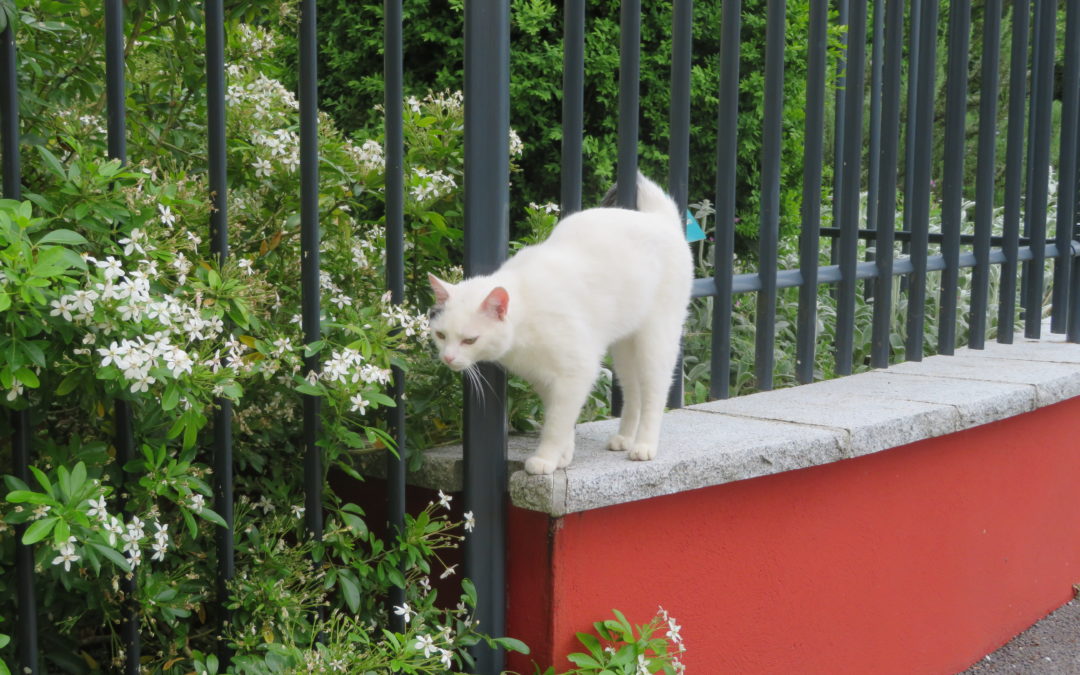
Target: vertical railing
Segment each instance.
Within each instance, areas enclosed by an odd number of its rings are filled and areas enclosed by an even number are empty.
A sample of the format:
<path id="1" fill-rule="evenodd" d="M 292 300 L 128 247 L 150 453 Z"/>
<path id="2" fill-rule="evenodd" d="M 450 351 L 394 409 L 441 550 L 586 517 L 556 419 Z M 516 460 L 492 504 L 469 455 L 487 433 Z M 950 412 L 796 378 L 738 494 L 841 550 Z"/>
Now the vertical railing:
<path id="1" fill-rule="evenodd" d="M 560 216 L 564 218 L 580 210 L 582 205 L 582 183 L 584 108 L 584 54 L 585 32 L 585 0 L 565 0 L 564 9 L 562 127 L 563 131 L 561 158 Z"/>
<path id="2" fill-rule="evenodd" d="M 465 274 L 471 276 L 492 273 L 506 258 L 509 241 L 509 0 L 495 0 L 484 3 L 470 2 L 465 4 Z M 495 364 L 480 364 L 481 382 L 486 381 L 491 390 L 482 396 L 466 378 L 464 418 L 464 500 L 466 510 L 475 514 L 476 526 L 465 544 L 465 573 L 477 586 L 478 604 L 475 617 L 484 631 L 492 635 L 502 635 L 505 629 L 507 441 L 506 374 Z M 503 653 L 480 644 L 472 650 L 477 672 L 486 675 L 500 672 Z"/>
<path id="3" fill-rule="evenodd" d="M 1078 187 L 1080 155 L 1080 38 L 1080 6 L 1075 2 L 1068 2 L 1066 9 L 1066 39 L 1063 87 L 1061 151 L 1058 211 L 1058 222 L 1069 228 L 1068 241 L 1080 236 L 1076 228 L 1078 209 Z M 1080 262 L 1074 257 L 1071 261 L 1059 260 L 1057 264 L 1071 266 L 1068 298 L 1059 298 L 1054 305 L 1055 314 L 1067 314 L 1066 329 L 1068 341 L 1080 343 L 1080 266 Z M 1058 247 L 1062 250 L 1062 230 L 1059 224 L 1058 235 Z M 1055 279 L 1055 287 L 1061 282 Z"/>
<path id="4" fill-rule="evenodd" d="M 2 147 L 3 195 L 7 199 L 20 200 L 22 193 L 22 180 L 20 146 L 20 123 L 16 49 L 14 27 L 10 19 L 0 36 L 3 42 L 0 46 L 0 76 L 4 77 L 0 91 L 0 143 Z M 19 524 L 14 527 L 15 540 L 16 590 L 18 621 L 14 627 L 19 670 L 35 675 L 38 671 L 38 643 L 36 599 L 33 572 L 34 565 L 33 546 L 21 543 L 27 524 Z M 31 482 L 29 469 L 32 446 L 29 410 L 24 408 L 11 412 L 13 474 L 25 483 Z"/>
<path id="5" fill-rule="evenodd" d="M 983 349 L 985 343 L 989 289 L 989 261 L 993 224 L 995 181 L 995 166 L 998 95 L 980 97 L 977 158 L 976 193 L 974 220 L 975 240 L 973 245 L 976 264 L 972 274 L 969 346 L 976 349 Z M 998 68 L 999 64 L 1001 16 L 1002 6 L 1001 0 L 988 0 L 984 9 L 984 22 L 982 62 L 980 77 L 982 91 L 997 93 L 999 82 Z"/>
<path id="6" fill-rule="evenodd" d="M 786 0 L 769 0 L 767 6 L 763 146 L 760 222 L 758 235 L 759 251 L 759 276 L 761 288 L 757 296 L 755 347 L 755 372 L 757 388 L 761 390 L 772 390 L 773 380 L 777 290 L 777 257 L 779 241 L 781 157 L 784 83 L 784 59 L 786 15 Z"/>
<path id="7" fill-rule="evenodd" d="M 689 162 L 690 142 L 692 30 L 693 0 L 674 0 L 672 26 L 671 99 L 669 110 L 669 162 L 668 189 L 676 204 L 684 223 L 689 200 Z M 666 406 L 673 408 L 682 408 L 684 393 L 683 358 L 681 349 L 674 370 Z"/>
<path id="8" fill-rule="evenodd" d="M 1002 263 L 998 323 L 999 327 L 1012 326 L 1016 309 L 1017 274 L 1019 259 L 1019 247 L 1025 119 L 1025 100 L 1027 88 L 1027 59 L 1030 3 L 1026 1 L 1012 3 L 1012 14 L 1009 83 L 1009 98 L 1006 148 L 1002 248 L 1005 259 Z M 998 330 L 998 343 L 1013 343 L 1013 330 Z"/>
<path id="9" fill-rule="evenodd" d="M 1054 59 L 1057 0 L 1036 0 L 1036 39 L 1033 44 L 1032 81 L 1033 85 L 1031 131 L 1031 162 L 1026 209 L 1032 259 L 1027 265 L 1024 333 L 1027 338 L 1038 338 L 1041 332 L 1045 250 L 1048 200 L 1049 162 L 1051 134 L 1051 115 L 1053 104 Z"/>
<path id="10" fill-rule="evenodd" d="M 882 63 L 881 110 L 880 131 L 881 135 L 877 196 L 867 207 L 877 209 L 875 220 L 875 263 L 877 274 L 875 286 L 871 341 L 871 366 L 877 368 L 885 368 L 890 364 L 891 350 L 894 246 L 897 197 L 896 192 L 900 126 L 901 84 L 901 70 L 903 51 L 904 0 L 887 0 L 884 14 L 885 26 L 881 53 Z"/>
<path id="11" fill-rule="evenodd" d="M 208 185 L 211 199 L 210 228 L 211 255 L 219 267 L 225 266 L 229 254 L 226 125 L 225 40 L 224 12 L 222 0 L 204 0 L 206 47 Z M 216 398 L 213 419 L 213 456 L 214 478 L 213 484 L 215 509 L 226 524 L 217 528 L 217 593 L 219 629 L 223 630 L 230 622 L 232 613 L 228 609 L 228 585 L 235 575 L 233 475 L 233 409 L 231 399 L 221 396 Z M 218 654 L 222 662 L 227 664 L 231 657 L 231 649 L 223 638 L 218 644 Z"/>
<path id="12" fill-rule="evenodd" d="M 948 36 L 948 55 L 946 91 L 946 108 L 942 189 L 942 213 L 941 222 L 943 237 L 941 248 L 945 265 L 941 274 L 937 349 L 940 354 L 952 354 L 955 348 L 959 273 L 959 265 L 964 175 L 965 121 L 967 110 L 968 60 L 970 25 L 970 7 L 968 2 L 950 2 Z"/>
<path id="13" fill-rule="evenodd" d="M 712 323 L 710 397 L 718 399 L 730 396 L 729 374 L 731 362 L 731 331 L 734 242 L 734 224 L 736 208 L 736 184 L 741 16 L 741 0 L 724 0 L 722 10 L 719 98 L 717 121 L 718 137 L 717 164 L 714 266 L 714 282 L 716 293 L 714 299 Z"/>
<path id="14" fill-rule="evenodd" d="M 305 346 L 321 340 L 320 312 L 320 236 L 318 189 L 319 172 L 318 168 L 317 65 L 316 0 L 302 0 L 299 33 L 300 62 L 299 71 L 301 205 L 301 289 L 302 303 L 301 320 Z M 322 500 L 323 478 L 323 458 L 318 443 L 321 425 L 321 397 L 304 394 L 303 399 L 305 525 L 311 538 L 321 539 L 323 527 Z M 317 373 L 321 370 L 318 354 L 305 354 L 304 369 L 306 374 Z"/>
<path id="15" fill-rule="evenodd" d="M 905 354 L 906 360 L 921 361 L 923 356 L 930 206 L 931 150 L 934 104 L 934 84 L 936 69 L 936 33 L 938 18 L 938 0 L 924 0 L 921 4 L 918 48 L 915 57 L 917 61 L 915 72 L 918 79 L 915 88 L 914 120 L 908 119 L 907 142 L 912 145 L 909 154 L 914 163 L 906 169 L 912 174 L 911 191 L 905 195 L 905 202 L 910 201 L 910 208 L 905 210 L 905 217 L 910 217 L 906 229 L 911 232 L 910 253 L 912 272 L 908 278 L 908 307 L 906 323 L 907 328 Z"/>
<path id="16" fill-rule="evenodd" d="M 402 0 L 384 0 L 384 39 L 385 187 L 386 262 L 387 284 L 393 304 L 403 304 L 405 287 L 404 243 L 403 105 Z M 399 366 L 392 366 L 392 394 L 395 405 L 390 412 L 390 424 L 397 452 L 387 452 L 387 473 L 388 517 L 391 537 L 403 534 L 405 530 L 406 427 L 404 394 L 405 390 L 404 373 Z M 405 589 L 391 586 L 388 599 L 389 609 L 405 603 Z M 405 632 L 404 616 L 388 610 L 394 632 Z"/>
<path id="17" fill-rule="evenodd" d="M 111 159 L 127 163 L 126 140 L 126 95 L 124 55 L 125 47 L 125 11 L 121 0 L 106 0 L 104 4 L 105 15 L 106 87 L 108 154 Z M 124 672 L 130 675 L 138 673 L 141 654 L 140 622 L 137 597 L 137 580 L 134 574 L 121 576 L 123 599 L 121 610 L 121 640 L 124 647 Z M 118 398 L 114 404 L 114 437 L 118 469 L 116 473 L 117 492 L 121 495 L 118 506 L 122 513 L 124 508 L 124 484 L 132 478 L 123 467 L 135 457 L 135 442 L 133 428 L 133 411 L 129 401 Z"/>
<path id="18" fill-rule="evenodd" d="M 828 0 L 811 0 L 809 17 L 806 110 L 805 126 L 804 169 L 801 212 L 802 222 L 799 245 L 799 258 L 804 282 L 799 291 L 796 354 L 796 377 L 798 382 L 807 383 L 813 381 L 816 347 L 818 266 L 820 250 L 820 235 L 821 193 L 823 165 L 827 32 L 828 26 Z"/>

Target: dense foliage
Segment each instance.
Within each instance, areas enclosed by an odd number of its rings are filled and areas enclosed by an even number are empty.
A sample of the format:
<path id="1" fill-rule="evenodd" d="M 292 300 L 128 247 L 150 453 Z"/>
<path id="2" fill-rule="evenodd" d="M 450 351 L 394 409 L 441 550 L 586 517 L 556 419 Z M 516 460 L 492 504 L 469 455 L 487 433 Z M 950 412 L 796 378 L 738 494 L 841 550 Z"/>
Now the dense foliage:
<path id="1" fill-rule="evenodd" d="M 512 0 L 511 123 L 525 142 L 512 194 L 516 205 L 558 200 L 562 93 L 562 3 L 551 0 Z M 382 101 L 382 4 L 331 0 L 320 25 L 320 93 L 324 109 L 345 128 L 375 130 L 382 123 L 375 106 Z M 619 0 L 588 2 L 585 55 L 585 158 L 584 197 L 586 205 L 596 203 L 615 178 L 619 55 Z M 764 0 L 745 1 L 742 26 L 737 205 L 738 231 L 744 239 L 755 239 L 759 220 L 766 16 Z M 406 89 L 420 97 L 425 91 L 462 88 L 463 8 L 461 1 L 429 2 L 406 0 L 404 41 Z M 691 116 L 690 200 L 709 198 L 715 191 L 721 2 L 695 2 Z M 641 53 L 640 162 L 645 173 L 666 180 L 671 48 L 671 3 L 643 3 Z M 781 229 L 788 236 L 797 230 L 800 205 L 805 106 L 808 0 L 795 0 L 787 4 L 781 204 Z"/>
<path id="2" fill-rule="evenodd" d="M 391 443 L 379 410 L 394 403 L 383 392 L 396 363 L 429 393 L 439 377 L 426 351 L 426 317 L 409 306 L 392 306 L 383 294 L 382 149 L 377 140 L 346 138 L 325 115 L 320 119 L 323 340 L 305 346 L 296 315 L 299 311 L 299 171 L 296 100 L 260 55 L 274 49 L 279 29 L 293 31 L 296 19 L 291 2 L 234 3 L 229 20 L 227 62 L 230 257 L 222 266 L 208 248 L 209 219 L 201 5 L 164 0 L 128 2 L 127 163 L 106 157 L 102 3 L 39 0 L 14 11 L 20 63 L 24 201 L 0 200 L 0 406 L 27 415 L 33 458 L 29 481 L 6 475 L 0 526 L 0 616 L 14 617 L 14 537 L 34 546 L 38 598 L 45 665 L 51 672 L 99 672 L 113 668 L 124 656 L 118 634 L 121 603 L 138 603 L 144 668 L 161 673 L 217 672 L 216 527 L 223 523 L 213 498 L 209 445 L 217 400 L 234 402 L 237 573 L 228 590 L 232 621 L 223 638 L 235 649 L 234 672 L 441 672 L 469 667 L 466 647 L 484 639 L 470 619 L 475 596 L 468 582 L 449 587 L 455 599 L 440 598 L 429 579 L 456 571 L 441 559 L 463 536 L 437 503 L 408 518 L 405 533 L 388 542 L 368 528 L 361 508 L 326 490 L 326 527 L 318 544 L 304 533 L 301 486 L 300 393 L 323 397 L 322 445 L 328 466 L 355 476 L 352 459 L 356 453 L 385 453 Z M 447 253 L 460 236 L 454 190 L 460 170 L 461 96 L 448 94 L 410 101 L 407 195 L 413 272 L 453 275 Z M 406 590 L 406 632 L 390 633 L 385 597 L 393 585 Z M 130 409 L 137 457 L 120 468 L 115 459 L 124 405 Z M 454 396 L 417 395 L 413 411 L 442 405 L 435 418 L 454 419 Z M 0 416 L 0 464 L 12 466 L 13 415 Z M 303 355 L 317 355 L 322 372 L 304 372 Z M 0 663 L 12 661 L 14 645 L 0 638 Z M 412 441 L 448 433 L 433 425 Z"/>

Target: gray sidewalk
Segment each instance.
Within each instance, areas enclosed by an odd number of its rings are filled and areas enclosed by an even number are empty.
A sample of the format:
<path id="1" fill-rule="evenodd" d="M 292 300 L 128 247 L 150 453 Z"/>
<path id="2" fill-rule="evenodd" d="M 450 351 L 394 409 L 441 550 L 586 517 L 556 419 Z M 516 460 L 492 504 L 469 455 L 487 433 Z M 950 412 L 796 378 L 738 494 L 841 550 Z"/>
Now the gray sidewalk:
<path id="1" fill-rule="evenodd" d="M 1026 674 L 1038 675 L 1080 675 L 1080 600 L 1074 599 L 968 669 L 962 675 L 982 675 Z"/>

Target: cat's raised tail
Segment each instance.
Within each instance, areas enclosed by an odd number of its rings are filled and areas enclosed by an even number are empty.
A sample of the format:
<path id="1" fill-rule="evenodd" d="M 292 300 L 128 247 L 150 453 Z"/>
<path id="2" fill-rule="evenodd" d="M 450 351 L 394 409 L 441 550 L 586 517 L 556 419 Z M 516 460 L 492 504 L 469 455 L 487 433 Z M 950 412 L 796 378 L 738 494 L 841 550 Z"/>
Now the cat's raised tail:
<path id="1" fill-rule="evenodd" d="M 683 220 L 673 199 L 658 185 L 646 177 L 639 171 L 637 175 L 637 211 L 662 215 L 679 228 L 683 228 Z M 617 183 L 607 191 L 601 203 L 602 207 L 616 207 Z"/>

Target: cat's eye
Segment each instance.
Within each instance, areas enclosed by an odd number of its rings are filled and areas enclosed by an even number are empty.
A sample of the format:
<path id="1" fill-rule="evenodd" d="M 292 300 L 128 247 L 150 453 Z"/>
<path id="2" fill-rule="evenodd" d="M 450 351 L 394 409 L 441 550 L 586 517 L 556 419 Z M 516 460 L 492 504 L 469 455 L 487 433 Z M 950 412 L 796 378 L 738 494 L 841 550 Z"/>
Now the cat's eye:
<path id="1" fill-rule="evenodd" d="M 439 331 L 438 330 L 435 334 L 437 338 L 441 340 L 445 340 L 446 336 L 443 332 Z"/>
<path id="2" fill-rule="evenodd" d="M 477 341 L 478 337 L 473 337 L 471 338 L 463 339 L 461 344 L 467 345 L 471 345 L 475 343 Z"/>

